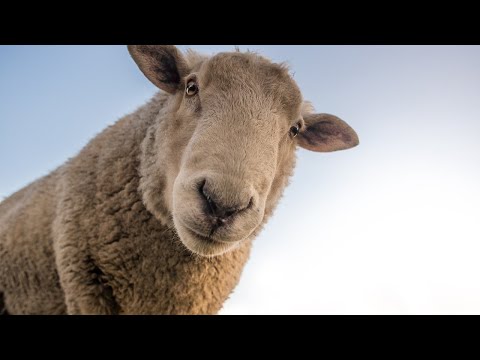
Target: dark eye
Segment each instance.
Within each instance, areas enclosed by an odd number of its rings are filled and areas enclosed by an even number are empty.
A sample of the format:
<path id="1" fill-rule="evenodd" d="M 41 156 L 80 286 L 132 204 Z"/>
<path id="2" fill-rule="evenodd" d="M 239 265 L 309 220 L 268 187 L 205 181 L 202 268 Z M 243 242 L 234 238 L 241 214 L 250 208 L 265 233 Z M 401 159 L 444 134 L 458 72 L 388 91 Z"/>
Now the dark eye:
<path id="1" fill-rule="evenodd" d="M 290 134 L 293 136 L 291 137 L 296 137 L 300 131 L 301 125 L 300 121 L 299 123 L 298 123 L 290 128 Z"/>
<path id="2" fill-rule="evenodd" d="M 198 84 L 194 81 L 192 80 L 187 83 L 186 90 L 186 95 L 188 96 L 192 96 L 198 93 L 199 87 L 198 89 Z"/>

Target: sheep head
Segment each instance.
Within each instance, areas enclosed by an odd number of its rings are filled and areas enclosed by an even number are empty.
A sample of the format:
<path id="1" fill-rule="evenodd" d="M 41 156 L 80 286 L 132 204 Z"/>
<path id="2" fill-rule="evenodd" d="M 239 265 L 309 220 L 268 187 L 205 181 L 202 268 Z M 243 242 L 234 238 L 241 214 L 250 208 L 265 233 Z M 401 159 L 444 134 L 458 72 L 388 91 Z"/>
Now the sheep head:
<path id="1" fill-rule="evenodd" d="M 130 45 L 129 51 L 137 65 L 150 81 L 171 96 L 154 138 L 158 140 L 154 148 L 159 159 L 157 173 L 164 178 L 163 194 L 156 193 L 153 186 L 148 190 L 151 197 L 161 197 L 182 243 L 191 251 L 202 256 L 217 256 L 233 249 L 256 235 L 277 204 L 293 170 L 296 147 L 302 147 L 312 151 L 325 152 L 347 149 L 357 145 L 358 138 L 354 130 L 342 120 L 330 114 L 313 114 L 305 104 L 300 91 L 285 66 L 274 63 L 254 53 L 220 53 L 208 58 L 192 53 L 182 54 L 175 46 L 147 45 Z"/>

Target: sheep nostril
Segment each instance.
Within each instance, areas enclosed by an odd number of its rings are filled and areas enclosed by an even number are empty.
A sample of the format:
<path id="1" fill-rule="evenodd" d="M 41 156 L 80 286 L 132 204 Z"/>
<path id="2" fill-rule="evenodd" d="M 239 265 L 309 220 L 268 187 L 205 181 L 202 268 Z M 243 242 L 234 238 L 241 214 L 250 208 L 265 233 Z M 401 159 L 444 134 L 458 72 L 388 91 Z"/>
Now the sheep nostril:
<path id="1" fill-rule="evenodd" d="M 198 190 L 200 194 L 204 195 L 204 189 L 206 182 L 205 178 L 204 180 L 201 181 L 198 186 Z"/>
<path id="2" fill-rule="evenodd" d="M 246 210 L 252 208 L 253 206 L 253 200 L 254 202 L 253 196 L 252 196 L 249 201 L 248 205 L 243 209 L 241 210 Z"/>
<path id="3" fill-rule="evenodd" d="M 200 195 L 204 198 L 209 215 L 214 216 L 216 216 L 217 209 L 218 209 L 215 203 L 209 194 L 206 188 L 205 189 L 206 181 L 207 180 L 203 180 L 199 185 L 199 191 Z"/>

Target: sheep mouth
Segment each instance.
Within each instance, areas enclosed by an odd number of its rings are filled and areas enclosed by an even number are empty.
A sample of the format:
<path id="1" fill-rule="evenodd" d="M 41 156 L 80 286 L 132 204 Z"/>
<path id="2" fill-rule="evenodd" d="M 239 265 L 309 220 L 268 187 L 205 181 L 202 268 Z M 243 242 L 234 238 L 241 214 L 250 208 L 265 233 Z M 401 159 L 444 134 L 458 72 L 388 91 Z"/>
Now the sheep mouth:
<path id="1" fill-rule="evenodd" d="M 184 225 L 185 228 L 189 234 L 195 238 L 199 239 L 205 242 L 212 243 L 223 243 L 225 242 L 214 239 L 210 236 L 206 236 L 194 230 L 189 227 Z"/>
<path id="2" fill-rule="evenodd" d="M 205 228 L 201 224 L 197 227 L 195 222 L 191 222 L 179 215 L 174 213 L 173 220 L 179 239 L 188 250 L 198 255 L 208 257 L 213 257 L 221 255 L 231 251 L 240 246 L 247 237 L 240 236 L 225 229 L 221 232 L 214 232 L 210 234 L 205 234 Z"/>
<path id="3" fill-rule="evenodd" d="M 221 255 L 232 250 L 238 246 L 241 242 L 227 242 L 215 239 L 211 237 L 200 234 L 196 231 L 189 227 L 183 224 L 179 223 L 177 225 L 177 230 L 179 233 L 181 242 L 192 252 L 198 255 L 206 257 L 213 257 Z"/>
<path id="4" fill-rule="evenodd" d="M 218 235 L 216 231 L 212 229 L 211 233 L 209 235 L 205 235 L 205 233 L 203 233 L 195 229 L 195 227 L 191 225 L 189 225 L 184 221 L 180 219 L 179 224 L 187 230 L 187 232 L 195 238 L 199 238 L 203 241 L 213 243 L 219 243 L 223 244 L 235 242 L 236 241 L 229 241 L 218 239 Z"/>

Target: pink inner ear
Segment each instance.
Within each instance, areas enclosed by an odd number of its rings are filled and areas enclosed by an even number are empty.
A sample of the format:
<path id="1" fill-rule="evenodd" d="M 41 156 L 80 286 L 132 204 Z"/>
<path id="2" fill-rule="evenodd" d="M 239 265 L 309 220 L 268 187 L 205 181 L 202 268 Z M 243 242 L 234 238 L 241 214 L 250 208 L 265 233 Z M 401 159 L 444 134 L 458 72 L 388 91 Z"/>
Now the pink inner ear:
<path id="1" fill-rule="evenodd" d="M 325 141 L 333 140 L 331 138 L 337 138 L 345 143 L 351 143 L 352 139 L 351 135 L 347 132 L 344 131 L 329 120 L 321 121 L 315 123 L 308 127 L 309 133 L 313 134 L 319 138 Z"/>
<path id="2" fill-rule="evenodd" d="M 298 145 L 311 151 L 322 152 L 327 152 L 347 149 L 355 146 L 359 144 L 358 136 L 352 128 L 342 120 L 332 115 L 326 114 L 315 114 L 313 119 L 309 119 L 307 127 L 300 135 L 298 138 Z"/>

